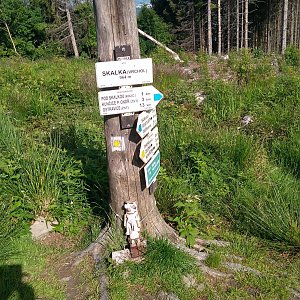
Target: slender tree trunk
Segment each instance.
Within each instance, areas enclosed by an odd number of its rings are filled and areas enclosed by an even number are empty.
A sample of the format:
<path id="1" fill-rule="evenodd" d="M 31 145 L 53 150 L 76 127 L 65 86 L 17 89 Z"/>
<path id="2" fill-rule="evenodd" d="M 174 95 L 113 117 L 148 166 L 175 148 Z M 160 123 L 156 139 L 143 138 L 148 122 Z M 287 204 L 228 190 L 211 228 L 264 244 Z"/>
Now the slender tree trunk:
<path id="1" fill-rule="evenodd" d="M 72 22 L 70 12 L 68 8 L 66 6 L 66 12 L 68 24 L 69 31 L 71 40 L 74 53 L 75 57 L 78 58 L 79 58 L 79 54 L 77 46 L 76 39 L 74 34 Z"/>
<path id="2" fill-rule="evenodd" d="M 184 62 L 180 59 L 179 55 L 169 48 L 155 39 L 154 38 L 143 31 L 139 29 L 138 28 L 138 33 L 143 36 L 150 40 L 151 41 L 156 44 L 160 47 L 164 49 L 171 54 L 176 61 Z"/>
<path id="3" fill-rule="evenodd" d="M 294 38 L 294 42 L 295 46 L 298 46 L 298 42 L 299 38 L 298 39 L 299 27 L 299 18 L 300 8 L 299 10 L 300 2 L 298 1 L 296 1 L 297 5 L 296 6 L 295 19 L 295 23 Z"/>
<path id="4" fill-rule="evenodd" d="M 110 190 L 110 206 L 112 213 L 116 220 L 118 225 L 121 226 L 124 213 L 124 202 L 137 202 L 142 225 L 142 229 L 154 236 L 165 236 L 174 240 L 176 237 L 174 230 L 165 223 L 156 206 L 154 195 L 150 195 L 149 189 L 145 188 L 145 180 L 143 174 L 143 162 L 139 159 L 137 146 L 140 140 L 135 128 L 129 129 L 121 129 L 120 118 L 119 114 L 104 117 L 109 180 Z M 140 57 L 140 53 L 136 15 L 135 1 L 129 0 L 94 0 L 94 6 L 97 34 L 98 61 L 110 61 L 114 60 L 114 50 L 116 46 L 127 45 L 131 47 L 131 54 L 132 58 L 136 59 Z M 122 144 L 124 150 L 118 151 L 112 151 L 113 137 L 118 137 Z"/>
<path id="5" fill-rule="evenodd" d="M 270 6 L 270 0 L 268 0 L 268 8 L 267 25 L 267 53 L 270 53 L 271 51 L 271 26 L 270 21 L 271 23 L 270 16 L 270 12 L 271 14 L 270 9 L 271 9 Z"/>
<path id="6" fill-rule="evenodd" d="M 194 2 L 193 0 L 192 7 L 192 30 L 193 46 L 193 52 L 196 53 L 196 35 L 195 20 L 195 11 Z"/>
<path id="7" fill-rule="evenodd" d="M 248 49 L 248 24 L 249 8 L 249 0 L 245 0 L 245 49 Z"/>
<path id="8" fill-rule="evenodd" d="M 243 48 L 244 46 L 244 0 L 241 0 L 241 46 L 239 47 Z"/>
<path id="9" fill-rule="evenodd" d="M 205 28 L 205 20 L 202 14 L 201 17 L 201 23 L 200 28 L 201 26 L 200 30 L 201 36 L 202 51 L 207 51 L 206 37 Z"/>
<path id="10" fill-rule="evenodd" d="M 277 27 L 276 33 L 277 39 L 276 39 L 277 41 L 277 52 L 280 53 L 282 48 L 281 45 L 282 47 L 282 26 L 281 28 L 282 20 L 282 8 L 281 10 L 280 8 L 279 13 L 277 17 L 277 23 L 276 21 Z"/>
<path id="11" fill-rule="evenodd" d="M 295 5 L 294 1 L 292 1 L 291 12 L 291 19 L 290 36 L 290 44 L 293 45 L 294 45 L 294 36 L 295 20 Z"/>
<path id="12" fill-rule="evenodd" d="M 12 37 L 12 35 L 9 28 L 7 23 L 5 21 L 4 25 L 5 23 L 5 27 L 8 33 L 9 37 L 14 49 L 15 54 L 18 55 L 20 54 L 17 52 L 17 51 L 14 41 Z"/>
<path id="13" fill-rule="evenodd" d="M 231 42 L 230 44 L 231 40 L 231 25 L 230 20 L 231 22 L 231 15 L 230 17 L 231 12 L 230 7 L 231 9 L 230 5 L 230 1 L 228 0 L 227 5 L 227 51 L 228 55 L 230 51 Z"/>
<path id="14" fill-rule="evenodd" d="M 284 0 L 283 20 L 282 40 L 282 47 L 281 52 L 283 55 L 286 49 L 287 43 L 287 32 L 288 14 L 288 0 Z"/>
<path id="15" fill-rule="evenodd" d="M 211 0 L 208 0 L 208 53 L 211 57 L 212 53 L 212 31 L 211 14 Z"/>
<path id="16" fill-rule="evenodd" d="M 239 39 L 240 35 L 240 17 L 239 4 L 239 0 L 236 0 L 236 40 L 237 38 L 236 45 L 237 51 L 239 51 L 240 37 Z"/>
<path id="17" fill-rule="evenodd" d="M 221 10 L 221 0 L 218 0 L 218 55 L 221 56 L 222 52 L 222 27 Z"/>

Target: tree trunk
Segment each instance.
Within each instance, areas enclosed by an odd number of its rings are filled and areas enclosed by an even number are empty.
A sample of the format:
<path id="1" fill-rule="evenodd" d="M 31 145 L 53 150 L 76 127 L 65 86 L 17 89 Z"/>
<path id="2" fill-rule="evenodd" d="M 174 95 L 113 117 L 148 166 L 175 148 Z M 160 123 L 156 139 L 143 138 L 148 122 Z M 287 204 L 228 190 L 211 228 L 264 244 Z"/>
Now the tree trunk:
<path id="1" fill-rule="evenodd" d="M 291 12 L 291 18 L 290 35 L 290 44 L 293 45 L 294 45 L 294 36 L 295 20 L 295 5 L 294 1 L 292 1 Z"/>
<path id="2" fill-rule="evenodd" d="M 195 20 L 195 9 L 194 2 L 193 0 L 192 7 L 192 31 L 193 47 L 193 52 L 196 53 L 196 35 Z"/>
<path id="3" fill-rule="evenodd" d="M 18 53 L 13 39 L 9 28 L 7 23 L 6 22 L 4 23 L 9 36 L 11 42 L 13 46 L 15 54 L 18 55 L 20 54 Z"/>
<path id="4" fill-rule="evenodd" d="M 230 44 L 231 40 L 231 29 L 230 27 L 231 25 L 230 20 L 231 22 L 230 13 L 231 13 L 230 6 L 230 1 L 228 1 L 227 4 L 227 54 L 229 54 L 230 50 L 231 42 Z"/>
<path id="5" fill-rule="evenodd" d="M 143 31 L 139 29 L 138 28 L 138 33 L 150 40 L 156 44 L 160 47 L 164 49 L 171 54 L 176 61 L 183 62 L 180 58 L 179 55 L 169 48 L 160 42 L 155 39 L 154 38 Z"/>
<path id="6" fill-rule="evenodd" d="M 79 54 L 77 46 L 76 39 L 74 34 L 72 22 L 70 12 L 68 8 L 66 6 L 66 12 L 68 24 L 69 32 L 71 40 L 74 53 L 75 57 L 78 58 L 79 58 Z"/>
<path id="7" fill-rule="evenodd" d="M 236 45 L 237 51 L 239 51 L 239 47 L 240 39 L 239 40 L 240 31 L 239 33 L 240 27 L 240 19 L 239 4 L 239 0 L 236 0 L 236 40 L 237 38 Z"/>
<path id="8" fill-rule="evenodd" d="M 300 4 L 298 0 L 297 2 L 295 15 L 295 22 L 294 39 L 294 45 L 299 47 L 298 43 L 299 37 L 298 39 L 299 25 L 299 8 Z"/>
<path id="9" fill-rule="evenodd" d="M 121 129 L 120 120 L 120 115 L 113 115 L 104 117 L 109 180 L 110 190 L 110 207 L 119 227 L 121 225 L 124 214 L 124 202 L 137 202 L 141 221 L 142 230 L 146 231 L 153 236 L 166 236 L 174 240 L 176 237 L 174 230 L 167 225 L 160 214 L 156 206 L 154 195 L 150 195 L 149 189 L 145 188 L 145 181 L 142 168 L 144 163 L 138 158 L 137 144 L 141 141 L 135 128 L 129 129 Z M 131 47 L 131 55 L 134 60 L 140 58 L 140 53 L 136 15 L 135 1 L 131 0 L 94 0 L 94 6 L 97 34 L 98 60 L 102 62 L 114 60 L 114 48 L 123 45 L 127 45 Z M 112 151 L 112 137 L 120 137 L 124 144 L 125 151 Z"/>
<path id="10" fill-rule="evenodd" d="M 277 17 L 277 23 L 276 21 L 277 27 L 276 34 L 277 40 L 276 38 L 277 42 L 277 51 L 278 53 L 282 52 L 280 51 L 282 47 L 282 26 L 281 28 L 282 22 L 282 9 L 280 9 Z"/>
<path id="11" fill-rule="evenodd" d="M 243 1 L 245 0 L 242 0 L 241 3 L 241 43 L 240 47 L 243 48 L 244 46 L 244 3 Z"/>
<path id="12" fill-rule="evenodd" d="M 222 23 L 221 16 L 221 0 L 218 0 L 218 55 L 221 56 L 222 50 L 222 26 L 221 21 Z"/>
<path id="13" fill-rule="evenodd" d="M 248 24 L 249 8 L 249 0 L 245 0 L 245 49 L 248 49 Z"/>
<path id="14" fill-rule="evenodd" d="M 282 47 L 281 52 L 283 55 L 286 49 L 287 41 L 287 30 L 288 12 L 288 0 L 284 0 L 283 20 L 282 40 Z"/>
<path id="15" fill-rule="evenodd" d="M 211 0 L 208 0 L 208 53 L 211 57 L 212 53 L 212 32 L 211 15 Z"/>
<path id="16" fill-rule="evenodd" d="M 271 24 L 270 15 L 271 13 L 270 8 L 271 10 L 270 5 L 270 0 L 268 0 L 268 8 L 267 25 L 267 53 L 269 54 L 271 51 Z"/>

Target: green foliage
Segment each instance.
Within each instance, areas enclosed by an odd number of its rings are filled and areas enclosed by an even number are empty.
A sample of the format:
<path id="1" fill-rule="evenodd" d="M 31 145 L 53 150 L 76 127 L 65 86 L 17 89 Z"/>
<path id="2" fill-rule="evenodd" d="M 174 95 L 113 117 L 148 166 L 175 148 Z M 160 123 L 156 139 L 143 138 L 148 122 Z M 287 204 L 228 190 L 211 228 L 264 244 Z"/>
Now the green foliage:
<path id="1" fill-rule="evenodd" d="M 142 295 L 154 295 L 163 290 L 175 292 L 180 299 L 187 300 L 197 295 L 196 291 L 182 284 L 182 276 L 189 274 L 197 276 L 199 271 L 195 265 L 195 260 L 187 254 L 176 248 L 168 240 L 162 239 L 153 240 L 148 239 L 146 252 L 144 255 L 144 259 L 140 264 L 130 263 L 126 263 L 120 266 L 110 268 L 110 295 L 112 299 L 131 299 L 133 295 L 139 295 L 140 291 L 132 288 L 138 286 L 142 286 Z"/>
<path id="2" fill-rule="evenodd" d="M 168 45 L 172 41 L 173 37 L 170 32 L 168 25 L 158 16 L 152 8 L 148 8 L 147 6 L 143 6 L 138 16 L 138 27 L 152 37 L 163 44 Z M 151 41 L 141 36 L 140 41 L 140 46 L 142 54 L 147 55 L 153 51 L 158 46 Z"/>
<path id="3" fill-rule="evenodd" d="M 12 213 L 15 208 L 9 207 L 8 206 L 0 197 L 1 202 L 0 203 L 0 213 L 1 217 L 0 230 L 0 265 L 2 264 L 1 263 L 6 261 L 10 258 L 15 255 L 17 251 L 14 248 L 13 242 L 13 238 L 15 234 L 15 225 L 13 220 L 12 219 Z"/>
<path id="4" fill-rule="evenodd" d="M 192 247 L 195 243 L 196 238 L 199 236 L 199 227 L 202 228 L 207 226 L 209 222 L 209 218 L 207 216 L 202 210 L 200 204 L 200 200 L 197 196 L 193 196 L 189 195 L 185 201 L 178 201 L 174 206 L 176 210 L 176 216 L 172 218 L 170 216 L 169 220 L 176 223 L 180 236 L 186 239 L 186 243 L 188 247 Z"/>
<path id="5" fill-rule="evenodd" d="M 216 252 L 212 253 L 211 253 L 205 261 L 206 265 L 212 268 L 216 268 L 220 267 L 220 266 L 222 262 L 222 257 L 220 253 Z"/>
<path id="6" fill-rule="evenodd" d="M 289 46 L 285 51 L 284 55 L 284 59 L 287 65 L 294 67 L 299 67 L 300 65 L 300 50 L 298 49 L 294 46 Z"/>
<path id="7" fill-rule="evenodd" d="M 282 166 L 287 169 L 287 171 L 292 173 L 295 177 L 300 178 L 300 137 L 299 130 L 293 129 L 288 137 L 284 137 L 284 138 L 273 141 L 272 146 L 272 153 L 275 160 Z"/>
<path id="8" fill-rule="evenodd" d="M 184 274 L 189 273 L 195 271 L 194 259 L 187 254 L 176 248 L 167 240 L 163 239 L 158 239 L 156 240 L 149 240 L 147 244 L 147 250 L 145 255 L 144 268 L 149 271 L 149 275 L 154 274 L 161 274 L 166 279 L 175 276 L 179 278 Z"/>
<path id="9" fill-rule="evenodd" d="M 253 65 L 253 61 L 252 57 L 251 52 L 246 49 L 241 49 L 240 53 L 231 52 L 229 58 L 229 64 L 231 67 L 236 73 L 238 80 L 239 83 L 244 83 L 249 81 L 250 77 L 250 75 L 254 67 Z"/>
<path id="10" fill-rule="evenodd" d="M 43 19 L 40 9 L 32 5 L 21 0 L 9 0 L 0 2 L 0 24 L 2 28 L 6 23 L 10 31 L 16 46 L 16 48 L 19 54 L 27 56 L 32 56 L 37 48 L 44 42 L 46 34 L 46 25 Z M 7 31 L 5 30 L 3 35 L 2 33 L 0 37 L 0 42 L 2 45 L 2 51 L 0 51 L 1 56 L 9 56 L 13 54 L 13 46 L 11 42 Z"/>
<path id="11" fill-rule="evenodd" d="M 239 209 L 236 215 L 238 225 L 255 235 L 265 238 L 285 243 L 289 247 L 297 249 L 300 245 L 300 232 L 299 221 L 300 203 L 299 199 L 300 195 L 299 185 L 297 181 L 290 176 L 282 174 L 279 170 L 275 170 L 270 175 L 267 182 L 262 183 L 253 181 L 249 181 L 247 185 L 239 187 L 236 199 L 236 204 Z"/>
<path id="12" fill-rule="evenodd" d="M 81 57 L 85 57 L 94 58 L 97 56 L 97 50 L 96 27 L 96 23 L 94 19 L 94 13 L 92 4 L 89 1 L 84 3 L 80 3 L 76 5 L 74 12 L 74 25 L 76 29 L 76 39 Z"/>
<path id="13" fill-rule="evenodd" d="M 10 211 L 10 217 L 14 217 L 18 221 L 27 221 L 35 218 L 39 216 L 43 216 L 50 220 L 57 219 L 60 223 L 56 229 L 60 231 L 68 231 L 71 233 L 76 233 L 88 222 L 90 211 L 86 201 L 86 196 L 81 165 L 76 161 L 68 156 L 66 152 L 60 149 L 56 146 L 48 147 L 44 145 L 35 146 L 37 145 L 26 144 L 27 141 L 21 136 L 13 126 L 8 118 L 2 112 L 0 126 L 0 148 L 3 150 L 0 157 L 0 178 L 1 186 L 0 191 Z"/>

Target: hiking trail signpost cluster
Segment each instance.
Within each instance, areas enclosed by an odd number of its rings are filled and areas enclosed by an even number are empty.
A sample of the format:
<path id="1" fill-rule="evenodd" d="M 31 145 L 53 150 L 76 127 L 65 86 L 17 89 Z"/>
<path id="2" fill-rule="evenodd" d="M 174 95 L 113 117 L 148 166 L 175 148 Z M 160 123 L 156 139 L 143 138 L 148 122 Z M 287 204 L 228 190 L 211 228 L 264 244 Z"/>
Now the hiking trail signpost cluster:
<path id="1" fill-rule="evenodd" d="M 149 84 L 153 82 L 153 75 L 152 58 L 130 60 L 130 56 L 126 56 L 123 60 L 121 56 L 117 61 L 100 62 L 96 63 L 96 74 L 97 86 L 100 90 L 98 94 L 100 113 L 103 116 L 117 115 L 121 113 L 121 118 L 133 116 L 133 123 L 136 124 L 136 131 L 141 138 L 140 147 L 136 149 L 139 153 L 139 157 L 144 164 L 143 166 L 145 179 L 146 188 L 148 188 L 154 183 L 159 172 L 160 166 L 159 138 L 157 124 L 156 106 L 163 98 L 163 94 L 151 85 L 137 86 L 135 85 Z M 126 151 L 122 145 L 122 139 L 114 138 L 112 142 L 112 151 Z M 135 113 L 139 113 L 136 121 L 135 119 Z"/>

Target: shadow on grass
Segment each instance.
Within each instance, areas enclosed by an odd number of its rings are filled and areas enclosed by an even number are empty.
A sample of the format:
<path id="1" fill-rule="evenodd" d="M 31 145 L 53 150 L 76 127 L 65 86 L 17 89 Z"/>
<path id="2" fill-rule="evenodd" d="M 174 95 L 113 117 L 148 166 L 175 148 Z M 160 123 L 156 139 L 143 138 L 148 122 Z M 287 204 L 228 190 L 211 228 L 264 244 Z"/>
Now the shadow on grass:
<path id="1" fill-rule="evenodd" d="M 90 140 L 87 132 L 82 133 L 77 131 L 74 125 L 70 125 L 67 131 L 59 132 L 59 140 L 62 148 L 66 149 L 70 155 L 76 160 L 81 161 L 85 177 L 84 180 L 87 187 L 87 195 L 88 201 L 92 208 L 95 215 L 98 215 L 107 221 L 107 213 L 109 209 L 108 199 L 109 195 L 109 187 L 107 169 L 107 165 L 106 152 L 101 147 L 100 143 L 96 141 Z"/>
<path id="2" fill-rule="evenodd" d="M 22 271 L 22 265 L 4 265 L 0 267 L 0 299 L 3 300 L 13 299 L 28 300 L 34 300 L 35 296 L 33 288 L 27 283 L 23 282 L 23 278 L 25 274 Z M 15 296 L 18 295 L 18 298 Z"/>

